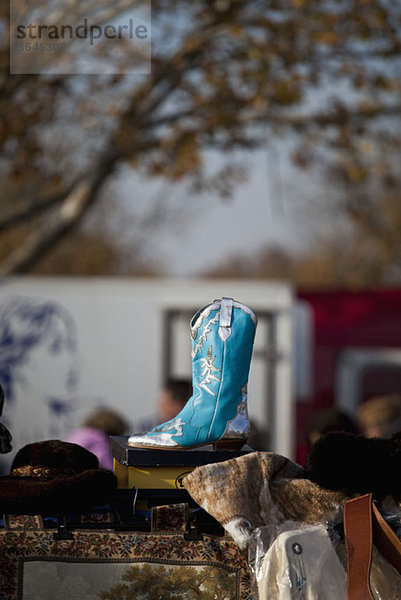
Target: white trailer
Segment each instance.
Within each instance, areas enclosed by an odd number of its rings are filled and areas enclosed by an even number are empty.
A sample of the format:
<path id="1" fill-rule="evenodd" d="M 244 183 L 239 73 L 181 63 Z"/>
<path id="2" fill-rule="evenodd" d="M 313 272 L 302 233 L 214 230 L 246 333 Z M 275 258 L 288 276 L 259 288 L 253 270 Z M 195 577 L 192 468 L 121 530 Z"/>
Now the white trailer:
<path id="1" fill-rule="evenodd" d="M 251 367 L 248 394 L 250 415 L 267 436 L 269 449 L 289 457 L 294 455 L 294 404 L 291 366 L 293 298 L 290 285 L 279 282 L 242 281 L 226 279 L 74 278 L 11 277 L 2 280 L 0 287 L 0 380 L 6 392 L 6 402 L 2 420 L 12 431 L 15 450 L 29 442 L 53 438 L 65 439 L 68 431 L 96 406 L 111 406 L 120 411 L 133 423 L 155 412 L 157 392 L 168 377 L 191 377 L 189 321 L 195 311 L 216 298 L 231 297 L 251 307 L 259 318 Z M 8 456 L 1 469 L 6 470 L 12 456 Z"/>

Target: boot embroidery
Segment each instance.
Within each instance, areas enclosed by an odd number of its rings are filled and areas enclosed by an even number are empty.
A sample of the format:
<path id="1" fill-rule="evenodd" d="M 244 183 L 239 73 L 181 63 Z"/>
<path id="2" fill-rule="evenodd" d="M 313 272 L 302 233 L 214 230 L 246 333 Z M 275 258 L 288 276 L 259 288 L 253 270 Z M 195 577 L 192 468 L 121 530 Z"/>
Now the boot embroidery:
<path id="1" fill-rule="evenodd" d="M 194 348 L 191 353 L 193 359 L 195 358 L 198 352 L 202 350 L 203 344 L 207 339 L 208 334 L 211 332 L 211 326 L 219 321 L 220 311 L 218 311 L 216 315 L 206 323 L 201 334 L 200 334 L 197 342 Z M 201 359 L 204 360 L 206 359 Z"/>
<path id="2" fill-rule="evenodd" d="M 201 359 L 202 370 L 201 374 L 204 378 L 199 385 L 206 391 L 213 396 L 217 396 L 206 386 L 212 383 L 212 381 L 216 381 L 220 382 L 220 379 L 213 373 L 220 372 L 218 368 L 213 365 L 213 363 L 215 360 L 216 356 L 212 356 L 212 346 L 210 346 L 207 353 L 207 357 Z"/>
<path id="3" fill-rule="evenodd" d="M 182 417 L 178 417 L 171 420 L 161 425 L 156 427 L 151 431 L 147 434 L 156 434 L 169 432 L 175 430 L 176 433 L 167 434 L 171 437 L 173 435 L 182 436 L 182 429 L 185 424 L 181 418 Z"/>

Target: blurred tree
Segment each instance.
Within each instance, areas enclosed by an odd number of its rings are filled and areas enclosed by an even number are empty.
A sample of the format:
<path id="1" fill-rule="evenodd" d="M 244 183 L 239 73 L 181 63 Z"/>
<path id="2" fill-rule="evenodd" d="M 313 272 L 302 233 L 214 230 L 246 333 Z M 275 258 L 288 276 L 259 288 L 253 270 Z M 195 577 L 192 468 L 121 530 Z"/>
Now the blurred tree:
<path id="1" fill-rule="evenodd" d="M 117 275 L 122 273 L 126 275 L 146 276 L 160 274 L 155 266 L 144 261 L 142 256 L 137 257 L 131 246 L 128 258 L 125 251 L 118 246 L 116 239 L 107 231 L 99 235 L 100 232 L 86 231 L 73 231 L 66 239 L 62 239 L 56 243 L 51 253 L 47 253 L 39 259 L 30 272 L 45 275 L 55 274 L 83 276 L 112 274 Z"/>
<path id="2" fill-rule="evenodd" d="M 235 574 L 228 573 L 222 569 L 211 567 L 197 568 L 185 566 L 178 567 L 174 566 L 169 568 L 162 565 L 146 565 L 130 567 L 122 576 L 122 581 L 109 589 L 99 593 L 100 600 L 134 600 L 138 598 L 145 600 L 195 600 L 199 599 L 206 600 L 228 600 L 234 596 L 235 590 Z"/>
<path id="3" fill-rule="evenodd" d="M 37 268 L 38 261 L 61 239 L 71 233 L 98 201 L 106 183 L 111 181 L 122 165 L 128 164 L 147 176 L 161 176 L 174 181 L 187 179 L 193 192 L 214 187 L 226 195 L 243 175 L 240 166 L 230 163 L 230 152 L 237 147 L 251 149 L 289 133 L 297 144 L 293 157 L 296 164 L 306 169 L 317 165 L 351 193 L 342 206 L 357 220 L 376 228 L 375 212 L 386 192 L 396 189 L 399 174 L 400 122 L 400 3 L 389 0 L 244 0 L 196 0 L 171 3 L 164 0 L 152 0 L 152 73 L 148 76 L 50 76 L 8 75 L 7 35 L 2 35 L 0 58 L 0 177 L 0 244 L 1 250 L 0 274 L 26 272 Z M 205 166 L 204 150 L 216 148 L 227 154 L 228 162 L 221 173 L 209 173 Z M 63 8 L 74 16 L 82 13 L 82 5 L 74 0 Z M 87 17 L 107 4 L 89 2 L 84 4 Z M 7 31 L 7 7 L 0 7 L 0 30 Z M 120 0 L 112 5 L 115 14 L 128 8 L 127 1 Z M 23 224 L 17 247 L 8 236 Z M 381 192 L 366 199 L 365 190 L 373 187 Z M 102 48 L 104 61 L 111 60 L 107 53 L 109 45 Z M 382 233 L 388 221 L 381 219 Z M 23 13 L 25 0 L 18 0 Z M 125 64 L 115 70 L 124 73 Z"/>
<path id="4" fill-rule="evenodd" d="M 275 246 L 268 246 L 252 255 L 232 256 L 206 275 L 214 277 L 238 277 L 280 279 L 289 280 L 302 289 L 335 288 L 353 289 L 401 284 L 401 204 L 400 195 L 396 193 L 388 193 L 369 202 L 370 195 L 360 196 L 358 201 L 351 201 L 347 198 L 337 200 L 338 205 L 342 204 L 342 210 L 349 215 L 349 219 L 339 219 L 334 215 L 325 215 L 335 221 L 329 231 L 316 233 L 303 251 L 295 251 Z"/>
<path id="5" fill-rule="evenodd" d="M 204 274 L 213 277 L 267 278 L 278 279 L 294 279 L 294 259 L 289 250 L 276 245 L 272 245 L 261 249 L 253 255 L 234 255 L 230 257 L 211 271 Z"/>

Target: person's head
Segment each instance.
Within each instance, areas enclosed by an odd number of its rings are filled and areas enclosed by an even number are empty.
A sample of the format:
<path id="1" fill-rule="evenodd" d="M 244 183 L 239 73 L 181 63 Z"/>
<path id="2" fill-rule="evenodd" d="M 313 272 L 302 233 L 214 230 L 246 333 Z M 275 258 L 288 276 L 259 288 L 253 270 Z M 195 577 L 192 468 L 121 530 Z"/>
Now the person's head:
<path id="1" fill-rule="evenodd" d="M 337 431 L 353 433 L 358 433 L 356 424 L 354 422 L 349 416 L 334 407 L 333 407 L 316 412 L 309 423 L 306 431 L 308 444 L 311 446 L 323 435 L 327 433 Z"/>
<path id="2" fill-rule="evenodd" d="M 122 435 L 128 430 L 128 425 L 122 415 L 109 408 L 98 408 L 87 417 L 83 423 L 83 426 L 99 430 L 106 434 L 108 436 L 113 436 Z"/>
<path id="3" fill-rule="evenodd" d="M 171 379 L 166 384 L 159 392 L 158 401 L 158 412 L 163 421 L 167 421 L 175 417 L 180 411 L 190 397 L 192 392 L 192 386 L 190 381 L 182 379 Z"/>
<path id="4" fill-rule="evenodd" d="M 14 385 L 16 381 L 25 381 L 32 387 L 39 386 L 51 396 L 62 394 L 76 384 L 76 372 L 74 358 L 77 346 L 75 324 L 69 312 L 60 305 L 56 303 L 33 298 L 16 296 L 3 301 L 0 310 L 0 380 L 4 388 L 7 399 L 12 401 L 14 394 Z M 44 383 L 44 373 L 46 373 L 46 387 Z"/>
<path id="5" fill-rule="evenodd" d="M 363 433 L 367 437 L 389 437 L 401 429 L 401 394 L 396 393 L 385 395 L 372 397 L 358 407 L 357 412 L 357 419 Z"/>

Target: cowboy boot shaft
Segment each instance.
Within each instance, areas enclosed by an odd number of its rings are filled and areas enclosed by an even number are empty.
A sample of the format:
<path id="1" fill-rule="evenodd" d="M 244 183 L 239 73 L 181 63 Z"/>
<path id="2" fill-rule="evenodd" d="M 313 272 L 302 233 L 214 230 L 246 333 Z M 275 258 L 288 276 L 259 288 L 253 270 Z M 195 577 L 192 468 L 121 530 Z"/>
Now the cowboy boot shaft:
<path id="1" fill-rule="evenodd" d="M 199 328 L 197 335 L 193 341 L 193 385 L 197 392 L 194 396 L 194 402 L 199 408 L 191 422 L 194 426 L 202 426 L 202 433 L 214 439 L 221 438 L 229 424 L 238 414 L 242 414 L 242 418 L 247 420 L 246 397 L 246 389 L 251 359 L 255 329 L 255 316 L 245 311 L 243 306 L 238 303 L 233 303 L 231 314 L 230 324 L 223 329 L 224 335 L 222 336 L 222 328 L 220 319 L 222 308 L 219 306 L 203 319 L 203 323 Z M 241 432 L 246 437 L 248 431 Z M 236 429 L 231 427 L 232 433 Z"/>
<path id="2" fill-rule="evenodd" d="M 184 407 L 176 417 L 156 427 L 151 431 L 144 434 L 131 436 L 128 443 L 139 447 L 178 448 L 189 448 L 217 442 L 222 439 L 246 442 L 249 432 L 246 391 L 256 325 L 256 317 L 249 308 L 229 298 L 224 298 L 208 305 L 196 313 L 191 321 L 193 394 Z"/>

